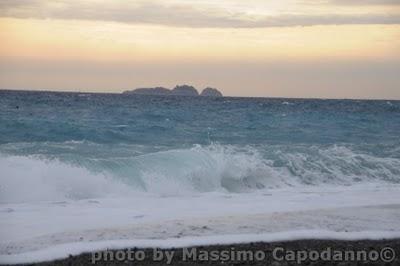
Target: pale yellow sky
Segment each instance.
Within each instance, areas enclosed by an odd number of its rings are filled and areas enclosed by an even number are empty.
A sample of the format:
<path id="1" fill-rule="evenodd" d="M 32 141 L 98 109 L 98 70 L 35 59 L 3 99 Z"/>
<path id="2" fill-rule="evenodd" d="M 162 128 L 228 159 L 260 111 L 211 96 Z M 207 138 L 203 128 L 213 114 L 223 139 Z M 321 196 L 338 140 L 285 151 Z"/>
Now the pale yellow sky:
<path id="1" fill-rule="evenodd" d="M 0 0 L 0 88 L 19 89 L 41 89 L 119 92 L 123 89 L 155 85 L 171 86 L 182 83 L 190 83 L 200 87 L 211 86 L 219 87 L 226 95 L 253 96 L 317 97 L 350 98 L 400 98 L 400 0 L 285 0 L 275 1 L 253 0 L 248 1 L 230 0 L 213 1 L 183 0 L 112 1 L 100 0 L 60 0 L 56 1 L 34 0 Z"/>

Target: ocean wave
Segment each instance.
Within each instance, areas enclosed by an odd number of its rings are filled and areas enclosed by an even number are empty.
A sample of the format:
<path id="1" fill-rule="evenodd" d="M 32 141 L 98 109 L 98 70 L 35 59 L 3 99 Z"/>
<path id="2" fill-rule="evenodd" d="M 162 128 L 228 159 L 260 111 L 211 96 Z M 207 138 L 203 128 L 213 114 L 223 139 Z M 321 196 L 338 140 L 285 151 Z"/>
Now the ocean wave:
<path id="1" fill-rule="evenodd" d="M 127 195 L 131 190 L 128 186 L 120 182 L 116 179 L 100 174 L 95 174 L 84 168 L 71 165 L 55 160 L 45 160 L 32 157 L 14 156 L 0 156 L 0 167 L 1 171 L 0 178 L 0 202 L 21 202 L 44 201 L 58 201 L 70 199 L 78 199 L 95 198 L 116 195 Z"/>
<path id="2" fill-rule="evenodd" d="M 206 146 L 196 145 L 191 148 L 167 150 L 132 156 L 103 158 L 83 157 L 73 160 L 63 158 L 50 159 L 39 156 L 0 155 L 1 183 L 0 202 L 97 198 L 109 196 L 128 196 L 134 193 L 148 192 L 163 195 L 177 195 L 216 191 L 238 193 L 258 190 L 305 186 L 322 186 L 326 185 L 345 186 L 361 183 L 400 183 L 400 158 L 379 157 L 371 154 L 358 152 L 349 147 L 335 145 L 326 147 L 310 146 L 242 146 L 213 144 Z"/>

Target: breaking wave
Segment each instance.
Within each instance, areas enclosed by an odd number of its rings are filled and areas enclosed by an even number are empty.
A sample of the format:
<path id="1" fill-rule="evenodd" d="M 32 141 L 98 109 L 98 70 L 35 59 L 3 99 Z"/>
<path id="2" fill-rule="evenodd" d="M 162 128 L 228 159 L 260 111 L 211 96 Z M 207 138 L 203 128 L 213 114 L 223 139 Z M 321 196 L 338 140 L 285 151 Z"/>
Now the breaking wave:
<path id="1" fill-rule="evenodd" d="M 400 183 L 400 157 L 381 157 L 365 152 L 355 151 L 350 147 L 333 145 L 325 147 L 311 146 L 241 146 L 212 144 L 207 146 L 196 145 L 191 148 L 160 151 L 134 156 L 103 158 L 86 157 L 71 161 L 64 158 L 46 158 L 35 156 L 0 155 L 0 202 L 20 202 L 95 198 L 132 195 L 136 193 L 151 193 L 163 195 L 177 195 L 216 191 L 231 193 L 248 192 L 264 189 L 268 190 L 287 187 L 332 185 L 349 186 L 359 183 Z"/>

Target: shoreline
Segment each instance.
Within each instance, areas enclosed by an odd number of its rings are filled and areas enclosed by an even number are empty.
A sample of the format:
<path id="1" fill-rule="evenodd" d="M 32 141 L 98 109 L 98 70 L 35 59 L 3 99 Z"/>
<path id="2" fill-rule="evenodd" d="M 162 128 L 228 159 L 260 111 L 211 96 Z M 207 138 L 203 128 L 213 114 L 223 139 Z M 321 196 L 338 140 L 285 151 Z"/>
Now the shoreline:
<path id="1" fill-rule="evenodd" d="M 138 239 L 133 236 L 129 239 L 113 239 L 98 241 L 90 240 L 80 237 L 79 241 L 60 244 L 55 242 L 42 248 L 30 250 L 10 243 L 7 246 L 10 250 L 2 249 L 0 257 L 0 265 L 29 265 L 66 260 L 73 257 L 79 257 L 85 254 L 90 254 L 105 251 L 115 251 L 130 250 L 132 246 L 137 250 L 152 250 L 156 249 L 165 250 L 176 250 L 195 247 L 208 247 L 211 249 L 215 247 L 222 247 L 226 248 L 233 247 L 252 246 L 252 243 L 269 243 L 276 246 L 280 243 L 311 242 L 344 243 L 369 242 L 371 246 L 382 241 L 390 241 L 396 244 L 396 240 L 400 240 L 400 231 L 394 231 L 390 230 L 382 231 L 372 231 L 354 232 L 348 231 L 338 232 L 319 230 L 300 230 L 293 231 L 270 233 L 223 235 L 194 236 L 179 236 L 171 238 L 157 239 L 153 237 L 146 239 Z M 36 244 L 44 240 L 42 239 L 36 239 Z M 31 245 L 27 242 L 23 242 L 28 246 Z M 395 254 L 400 254 L 400 249 Z"/>
<path id="2" fill-rule="evenodd" d="M 168 265 L 168 254 L 172 254 L 169 265 L 273 265 L 378 265 L 400 265 L 400 238 L 395 239 L 373 240 L 321 240 L 315 239 L 272 242 L 254 242 L 245 244 L 219 245 L 204 245 L 186 248 L 156 249 L 147 248 L 115 249 L 111 251 L 100 251 L 73 256 L 63 259 L 40 263 L 28 264 L 41 266 L 60 265 Z M 305 252 L 309 255 L 316 252 L 321 255 L 323 251 L 331 250 L 331 255 L 322 259 L 304 259 L 298 255 L 305 256 L 298 253 L 297 257 L 291 256 L 297 252 Z M 360 256 L 361 260 L 347 260 L 343 255 L 340 261 L 339 253 L 345 251 L 350 252 L 354 252 Z M 394 260 L 382 260 L 381 253 L 388 248 L 395 252 Z M 331 257 L 336 253 L 336 261 L 328 260 L 324 260 Z M 240 254 L 245 257 L 244 253 L 237 252 L 247 252 L 247 258 L 240 258 Z M 365 254 L 373 259 L 363 260 Z M 379 258 L 375 261 L 375 254 L 379 254 Z M 230 254 L 228 259 L 222 254 Z M 263 260 L 260 254 L 264 254 Z M 219 254 L 217 259 L 215 254 Z M 157 260 L 154 259 L 156 255 Z"/>

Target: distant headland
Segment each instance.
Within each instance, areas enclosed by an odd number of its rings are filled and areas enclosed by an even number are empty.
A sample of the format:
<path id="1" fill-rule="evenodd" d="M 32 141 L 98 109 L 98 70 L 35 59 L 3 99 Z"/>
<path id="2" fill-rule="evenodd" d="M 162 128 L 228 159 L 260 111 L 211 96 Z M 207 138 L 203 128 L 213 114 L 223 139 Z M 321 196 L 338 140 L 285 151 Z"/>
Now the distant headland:
<path id="1" fill-rule="evenodd" d="M 150 95 L 155 95 L 176 96 L 195 96 L 218 97 L 223 97 L 222 93 L 217 89 L 208 87 L 203 90 L 199 95 L 199 93 L 195 88 L 195 87 L 188 85 L 178 85 L 172 89 L 168 89 L 163 87 L 145 88 L 138 88 L 134 90 L 132 90 L 124 91 L 123 94 L 127 94 Z"/>

